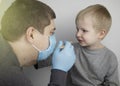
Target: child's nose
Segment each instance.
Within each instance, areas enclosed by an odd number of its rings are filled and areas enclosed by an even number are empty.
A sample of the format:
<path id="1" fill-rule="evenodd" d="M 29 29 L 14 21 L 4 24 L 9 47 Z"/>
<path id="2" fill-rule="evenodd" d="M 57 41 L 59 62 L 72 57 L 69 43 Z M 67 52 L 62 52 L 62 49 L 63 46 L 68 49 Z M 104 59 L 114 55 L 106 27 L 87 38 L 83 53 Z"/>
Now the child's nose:
<path id="1" fill-rule="evenodd" d="M 77 37 L 81 37 L 82 36 L 82 32 L 80 31 L 79 30 L 76 34 Z"/>

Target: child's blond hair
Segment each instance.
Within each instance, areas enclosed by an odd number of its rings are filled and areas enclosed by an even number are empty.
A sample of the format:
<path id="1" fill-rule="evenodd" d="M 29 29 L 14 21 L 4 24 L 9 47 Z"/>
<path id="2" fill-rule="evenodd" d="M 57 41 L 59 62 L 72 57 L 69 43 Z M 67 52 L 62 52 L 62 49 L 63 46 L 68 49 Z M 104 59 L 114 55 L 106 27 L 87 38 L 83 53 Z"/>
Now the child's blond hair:
<path id="1" fill-rule="evenodd" d="M 112 23 L 112 19 L 110 14 L 106 8 L 106 7 L 103 6 L 99 4 L 95 4 L 97 5 L 93 5 L 89 6 L 78 13 L 78 14 L 76 18 L 76 26 L 78 22 L 80 19 L 86 18 L 84 17 L 89 16 L 91 16 L 93 24 L 93 26 L 96 30 L 100 31 L 99 30 L 103 29 L 107 30 L 105 31 L 108 32 L 110 28 Z"/>

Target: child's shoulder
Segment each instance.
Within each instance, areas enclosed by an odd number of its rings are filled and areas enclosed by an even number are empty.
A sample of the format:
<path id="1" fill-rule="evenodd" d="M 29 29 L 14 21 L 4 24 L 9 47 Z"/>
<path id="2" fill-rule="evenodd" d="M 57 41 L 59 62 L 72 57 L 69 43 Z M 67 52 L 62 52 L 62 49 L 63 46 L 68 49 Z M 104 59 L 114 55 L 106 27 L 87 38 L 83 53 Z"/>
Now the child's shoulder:
<path id="1" fill-rule="evenodd" d="M 117 62 L 117 58 L 114 52 L 108 48 L 106 47 L 105 46 L 106 52 L 106 56 L 108 56 L 110 61 L 112 61 Z"/>
<path id="2" fill-rule="evenodd" d="M 115 53 L 110 49 L 106 47 L 105 46 L 106 53 L 111 56 L 115 56 L 116 57 Z"/>

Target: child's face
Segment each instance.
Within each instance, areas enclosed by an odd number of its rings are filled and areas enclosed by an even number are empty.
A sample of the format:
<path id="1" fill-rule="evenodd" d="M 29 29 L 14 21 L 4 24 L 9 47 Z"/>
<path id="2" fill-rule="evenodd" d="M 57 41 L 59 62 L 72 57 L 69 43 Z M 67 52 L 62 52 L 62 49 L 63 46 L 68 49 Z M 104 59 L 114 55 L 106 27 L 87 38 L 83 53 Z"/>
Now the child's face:
<path id="1" fill-rule="evenodd" d="M 87 16 L 83 19 L 79 19 L 77 23 L 77 27 L 76 25 L 77 29 L 76 37 L 81 46 L 85 46 L 86 47 L 94 49 L 93 48 L 100 45 L 100 40 L 101 42 L 100 37 L 100 32 L 98 32 L 93 28 L 93 24 L 92 20 L 90 16 Z"/>

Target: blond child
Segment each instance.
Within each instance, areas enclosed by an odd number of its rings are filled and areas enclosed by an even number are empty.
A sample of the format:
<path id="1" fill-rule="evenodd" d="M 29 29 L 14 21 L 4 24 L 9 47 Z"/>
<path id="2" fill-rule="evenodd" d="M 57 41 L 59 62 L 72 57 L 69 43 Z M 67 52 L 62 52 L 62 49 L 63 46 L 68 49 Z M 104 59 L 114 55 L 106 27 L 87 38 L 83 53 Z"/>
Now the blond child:
<path id="1" fill-rule="evenodd" d="M 107 34 L 108 33 L 111 26 L 112 21 L 111 16 L 107 9 L 103 6 L 99 4 L 95 4 L 97 5 L 92 5 L 86 8 L 79 12 L 76 18 L 76 29 L 77 27 L 76 37 L 78 41 L 78 43 L 73 43 L 77 59 L 76 58 L 76 62 L 74 66 L 71 70 L 68 75 L 68 79 L 67 86 L 119 86 L 118 71 L 118 64 L 117 59 L 114 53 L 102 44 L 101 42 Z"/>

